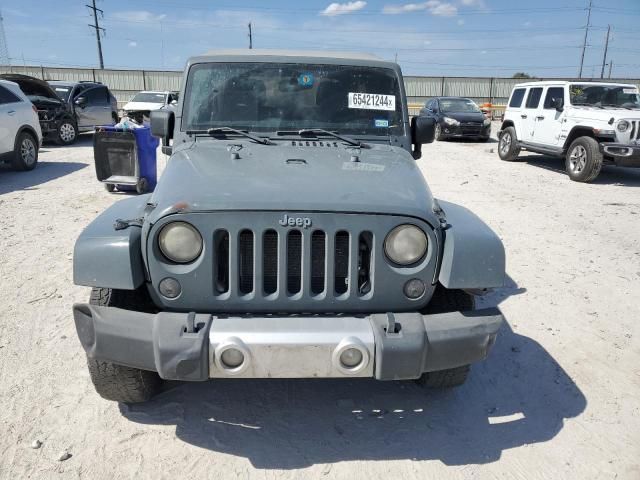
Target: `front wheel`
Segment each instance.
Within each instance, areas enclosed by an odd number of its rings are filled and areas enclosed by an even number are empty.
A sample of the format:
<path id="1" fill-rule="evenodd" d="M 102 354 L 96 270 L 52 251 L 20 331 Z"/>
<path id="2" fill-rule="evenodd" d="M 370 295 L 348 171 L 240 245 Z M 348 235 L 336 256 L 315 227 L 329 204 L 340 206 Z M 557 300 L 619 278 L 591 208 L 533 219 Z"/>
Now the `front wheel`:
<path id="1" fill-rule="evenodd" d="M 12 165 L 13 169 L 24 171 L 32 170 L 37 166 L 39 148 L 38 143 L 34 136 L 27 132 L 21 132 L 16 140 Z"/>
<path id="2" fill-rule="evenodd" d="M 589 182 L 595 179 L 599 174 L 601 170 L 603 162 L 603 156 L 600 150 L 598 142 L 592 137 L 583 136 L 574 140 L 567 151 L 565 164 L 567 173 L 571 180 L 578 182 Z"/>
<path id="3" fill-rule="evenodd" d="M 163 382 L 157 373 L 98 360 L 87 357 L 87 363 L 91 379 L 97 393 L 104 399 L 126 403 L 140 403 L 148 400 L 160 392 Z M 145 311 L 153 311 L 153 304 L 147 292 L 142 289 L 131 291 L 106 288 L 92 288 L 90 300 L 90 305 L 116 307 L 130 310 Z"/>
<path id="4" fill-rule="evenodd" d="M 520 148 L 517 144 L 516 132 L 514 127 L 508 127 L 502 131 L 499 138 L 498 153 L 501 160 L 508 161 L 512 161 L 516 160 L 520 152 Z"/>
<path id="5" fill-rule="evenodd" d="M 78 132 L 76 124 L 69 120 L 63 120 L 58 127 L 57 139 L 57 143 L 61 145 L 70 145 L 74 143 L 77 138 Z"/>

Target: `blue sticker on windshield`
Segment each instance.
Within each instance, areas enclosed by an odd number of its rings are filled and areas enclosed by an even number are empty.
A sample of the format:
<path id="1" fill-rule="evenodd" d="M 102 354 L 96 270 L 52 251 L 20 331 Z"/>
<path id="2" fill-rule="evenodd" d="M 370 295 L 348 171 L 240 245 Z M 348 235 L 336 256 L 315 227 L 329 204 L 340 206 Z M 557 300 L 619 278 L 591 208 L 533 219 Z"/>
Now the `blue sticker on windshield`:
<path id="1" fill-rule="evenodd" d="M 314 79 L 313 74 L 309 73 L 302 73 L 298 78 L 298 82 L 300 86 L 305 87 L 310 87 L 314 84 Z"/>
<path id="2" fill-rule="evenodd" d="M 374 123 L 375 127 L 380 128 L 388 128 L 389 124 L 389 121 L 385 119 L 374 119 Z"/>

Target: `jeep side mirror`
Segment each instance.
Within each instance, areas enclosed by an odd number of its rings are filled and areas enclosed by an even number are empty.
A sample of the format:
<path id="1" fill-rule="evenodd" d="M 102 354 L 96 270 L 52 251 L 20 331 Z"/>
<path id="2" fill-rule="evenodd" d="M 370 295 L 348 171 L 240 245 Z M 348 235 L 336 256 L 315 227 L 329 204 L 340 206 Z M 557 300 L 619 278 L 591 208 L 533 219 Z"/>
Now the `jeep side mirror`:
<path id="1" fill-rule="evenodd" d="M 83 108 L 86 106 L 87 102 L 87 98 L 84 96 L 78 96 L 74 101 L 75 105 L 79 106 L 79 107 Z"/>
<path id="2" fill-rule="evenodd" d="M 563 98 L 554 98 L 552 102 L 553 106 L 558 112 L 562 112 L 563 110 L 564 103 Z"/>
<path id="3" fill-rule="evenodd" d="M 433 142 L 435 135 L 435 126 L 436 122 L 434 117 L 418 116 L 412 118 L 411 123 L 412 142 L 414 146 L 413 151 L 413 156 L 415 160 L 421 158 L 421 146 L 424 144 Z"/>
<path id="4" fill-rule="evenodd" d="M 173 138 L 173 134 L 175 118 L 174 111 L 167 109 L 163 109 L 161 110 L 155 110 L 150 112 L 150 120 L 151 134 L 162 140 L 162 152 L 166 154 L 171 154 L 172 149 L 169 145 L 169 141 Z"/>

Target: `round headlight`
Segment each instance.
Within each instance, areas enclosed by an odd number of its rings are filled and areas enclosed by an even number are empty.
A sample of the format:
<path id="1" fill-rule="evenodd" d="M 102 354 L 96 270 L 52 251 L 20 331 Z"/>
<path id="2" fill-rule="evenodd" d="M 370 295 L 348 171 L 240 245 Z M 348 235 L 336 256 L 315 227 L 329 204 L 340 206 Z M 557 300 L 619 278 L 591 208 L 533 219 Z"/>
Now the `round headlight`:
<path id="1" fill-rule="evenodd" d="M 202 250 L 203 244 L 202 238 L 197 229 L 188 223 L 180 221 L 176 221 L 165 225 L 161 230 L 158 237 L 158 244 L 161 251 L 164 256 L 171 261 L 178 263 L 188 263 L 196 259 L 200 254 Z"/>
<path id="2" fill-rule="evenodd" d="M 617 127 L 618 131 L 623 132 L 627 131 L 628 130 L 630 126 L 629 122 L 625 120 L 622 120 L 618 122 Z"/>
<path id="3" fill-rule="evenodd" d="M 392 230 L 387 236 L 385 240 L 385 251 L 388 258 L 396 264 L 405 265 L 413 264 L 422 258 L 426 252 L 428 242 L 426 234 L 420 229 L 413 225 L 400 225 Z"/>

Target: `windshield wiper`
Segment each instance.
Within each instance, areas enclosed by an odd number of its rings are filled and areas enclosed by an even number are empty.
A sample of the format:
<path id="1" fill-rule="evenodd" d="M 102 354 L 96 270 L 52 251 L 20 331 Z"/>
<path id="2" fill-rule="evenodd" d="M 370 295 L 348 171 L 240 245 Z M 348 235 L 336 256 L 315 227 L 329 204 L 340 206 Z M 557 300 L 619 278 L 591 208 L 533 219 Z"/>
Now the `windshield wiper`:
<path id="1" fill-rule="evenodd" d="M 214 136 L 217 134 L 222 134 L 231 133 L 245 137 L 253 140 L 261 144 L 267 145 L 271 145 L 275 144 L 267 138 L 257 136 L 244 131 L 229 127 L 214 127 L 204 130 L 187 130 L 186 133 L 188 135 L 192 135 L 205 134 L 210 136 Z"/>
<path id="2" fill-rule="evenodd" d="M 622 105 L 610 104 L 603 104 L 603 107 L 607 107 L 622 108 L 629 110 L 631 110 L 631 108 L 630 107 L 626 107 Z"/>
<path id="3" fill-rule="evenodd" d="M 285 135 L 294 133 L 301 136 L 310 135 L 318 135 L 318 134 L 331 136 L 351 145 L 356 146 L 362 148 L 366 148 L 369 146 L 363 142 L 356 140 L 352 138 L 331 132 L 331 131 L 319 128 L 309 128 L 296 131 L 277 131 L 276 134 L 279 135 Z"/>

